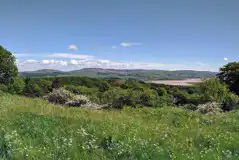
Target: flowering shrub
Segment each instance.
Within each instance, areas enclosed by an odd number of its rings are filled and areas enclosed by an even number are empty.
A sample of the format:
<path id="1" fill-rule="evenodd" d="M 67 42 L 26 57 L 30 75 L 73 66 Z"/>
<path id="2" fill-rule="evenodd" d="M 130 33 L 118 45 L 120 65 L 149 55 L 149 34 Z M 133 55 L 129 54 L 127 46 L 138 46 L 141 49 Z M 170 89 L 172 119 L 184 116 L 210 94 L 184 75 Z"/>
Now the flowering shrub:
<path id="1" fill-rule="evenodd" d="M 89 100 L 86 96 L 82 95 L 78 95 L 74 96 L 72 100 L 67 101 L 65 104 L 69 106 L 78 107 L 83 105 L 87 105 L 85 104 L 89 103 Z"/>
<path id="2" fill-rule="evenodd" d="M 55 89 L 50 93 L 42 98 L 46 99 L 44 100 L 47 100 L 52 103 L 60 104 L 64 104 L 68 102 L 69 101 L 73 100 L 75 95 L 68 91 L 63 88 L 59 88 L 61 89 Z"/>
<path id="3" fill-rule="evenodd" d="M 55 89 L 49 94 L 43 97 L 43 98 L 51 103 L 59 104 L 74 107 L 81 107 L 83 106 L 89 108 L 101 109 L 102 108 L 107 108 L 107 106 L 105 105 L 101 105 L 90 102 L 90 101 L 87 96 L 81 95 L 76 95 L 72 93 L 71 92 L 64 89 L 65 88 L 61 88 L 59 89 Z"/>
<path id="4" fill-rule="evenodd" d="M 220 103 L 213 102 L 209 102 L 209 103 L 198 105 L 198 107 L 197 111 L 203 114 L 217 114 L 222 112 L 221 105 Z"/>

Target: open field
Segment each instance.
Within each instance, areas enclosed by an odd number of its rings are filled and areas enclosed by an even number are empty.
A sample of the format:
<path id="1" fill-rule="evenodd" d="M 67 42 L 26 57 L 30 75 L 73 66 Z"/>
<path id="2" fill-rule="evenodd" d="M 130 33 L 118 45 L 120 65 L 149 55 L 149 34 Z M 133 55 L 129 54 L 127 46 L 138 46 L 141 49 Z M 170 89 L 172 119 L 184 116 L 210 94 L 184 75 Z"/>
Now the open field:
<path id="1" fill-rule="evenodd" d="M 202 82 L 202 79 L 198 78 L 196 78 L 194 79 L 177 80 L 163 80 L 149 81 L 146 82 L 150 83 L 163 84 L 167 85 L 171 85 L 184 86 L 192 86 L 193 84 Z"/>
<path id="2" fill-rule="evenodd" d="M 239 112 L 236 111 L 215 116 L 207 116 L 177 108 L 166 107 L 156 109 L 142 108 L 138 109 L 110 110 L 94 110 L 79 108 L 67 108 L 54 105 L 39 99 L 32 99 L 19 96 L 15 96 L 0 93 L 0 123 L 1 127 L 0 134 L 0 159 L 39 159 L 48 160 L 52 159 L 73 160 L 79 159 L 96 160 L 117 160 L 123 159 L 138 160 L 158 159 L 169 160 L 195 160 L 199 159 L 208 160 L 216 160 L 221 159 L 234 160 L 239 159 Z"/>

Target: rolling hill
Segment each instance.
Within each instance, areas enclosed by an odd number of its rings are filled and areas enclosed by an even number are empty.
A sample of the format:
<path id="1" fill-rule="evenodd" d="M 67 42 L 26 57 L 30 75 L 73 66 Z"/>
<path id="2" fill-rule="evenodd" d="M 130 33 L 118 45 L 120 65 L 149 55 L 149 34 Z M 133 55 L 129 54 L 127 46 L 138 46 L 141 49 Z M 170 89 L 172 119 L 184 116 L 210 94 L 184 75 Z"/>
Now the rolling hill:
<path id="1" fill-rule="evenodd" d="M 85 69 L 63 72 L 65 71 L 53 70 L 47 69 L 34 71 L 22 72 L 20 74 L 21 77 L 36 77 L 57 76 L 83 76 L 95 78 L 130 78 L 142 80 L 176 80 L 192 78 L 208 78 L 213 77 L 218 73 L 214 72 L 204 71 L 183 70 L 172 71 L 160 70 L 139 70 L 141 69 L 135 70 L 119 70 L 111 69 L 91 68 L 83 68 Z"/>

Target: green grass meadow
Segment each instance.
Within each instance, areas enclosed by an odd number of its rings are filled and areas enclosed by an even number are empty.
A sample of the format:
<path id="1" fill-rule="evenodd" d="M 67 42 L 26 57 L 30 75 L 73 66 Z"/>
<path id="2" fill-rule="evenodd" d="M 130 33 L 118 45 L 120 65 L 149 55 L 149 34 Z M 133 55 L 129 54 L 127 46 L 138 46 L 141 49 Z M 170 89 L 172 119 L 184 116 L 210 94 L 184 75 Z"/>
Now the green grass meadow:
<path id="1" fill-rule="evenodd" d="M 6 160 L 10 159 L 19 160 L 23 159 L 36 160 L 45 160 L 49 159 L 64 160 L 96 160 L 107 159 L 112 160 L 116 159 L 135 160 L 146 160 L 150 159 L 155 160 L 185 160 L 189 159 L 194 160 L 239 160 L 239 111 L 235 111 L 215 116 L 203 115 L 177 108 L 166 107 L 155 109 L 150 108 L 134 109 L 126 108 L 122 110 L 95 110 L 79 108 L 69 108 L 54 105 L 40 99 L 34 99 L 6 94 L 0 92 L 0 123 L 1 127 L 0 134 L 0 159 Z"/>

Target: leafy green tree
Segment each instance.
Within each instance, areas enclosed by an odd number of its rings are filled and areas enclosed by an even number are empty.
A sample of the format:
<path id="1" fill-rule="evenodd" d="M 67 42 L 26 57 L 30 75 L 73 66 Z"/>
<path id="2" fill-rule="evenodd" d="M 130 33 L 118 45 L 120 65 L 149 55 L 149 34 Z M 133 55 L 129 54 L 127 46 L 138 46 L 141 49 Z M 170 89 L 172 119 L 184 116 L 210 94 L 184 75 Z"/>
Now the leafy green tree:
<path id="1" fill-rule="evenodd" d="M 212 78 L 214 79 L 208 79 L 201 83 L 200 85 L 201 95 L 201 99 L 202 103 L 211 102 L 216 102 L 222 104 L 222 109 L 225 110 L 231 110 L 237 106 L 238 100 L 239 100 L 237 95 L 230 91 L 227 84 L 223 83 L 217 78 Z"/>
<path id="2" fill-rule="evenodd" d="M 5 84 L 10 84 L 14 82 L 14 78 L 18 75 L 18 70 L 15 64 L 15 58 L 12 54 L 12 53 L 8 51 L 1 46 L 0 47 L 0 83 Z"/>
<path id="3" fill-rule="evenodd" d="M 220 73 L 217 75 L 221 81 L 225 82 L 228 86 L 229 85 L 230 90 L 234 92 L 238 95 L 239 95 L 239 62 L 231 62 L 233 63 L 229 63 L 225 65 L 221 68 L 220 69 Z"/>
<path id="4" fill-rule="evenodd" d="M 208 79 L 203 81 L 200 85 L 200 89 L 202 97 L 202 100 L 205 102 L 213 101 L 218 102 L 223 102 L 223 101 L 225 98 L 230 92 L 227 85 L 225 83 L 221 83 L 219 79 L 215 78 L 211 79 Z"/>

